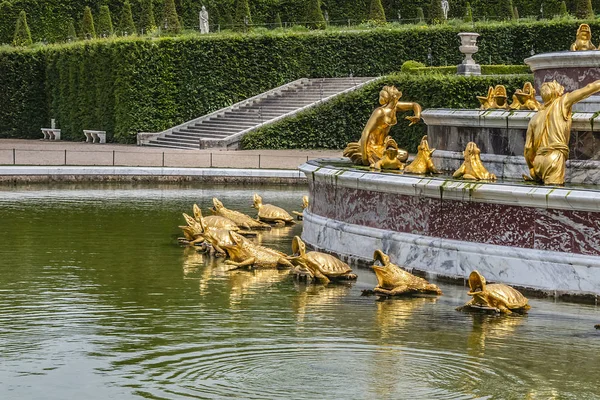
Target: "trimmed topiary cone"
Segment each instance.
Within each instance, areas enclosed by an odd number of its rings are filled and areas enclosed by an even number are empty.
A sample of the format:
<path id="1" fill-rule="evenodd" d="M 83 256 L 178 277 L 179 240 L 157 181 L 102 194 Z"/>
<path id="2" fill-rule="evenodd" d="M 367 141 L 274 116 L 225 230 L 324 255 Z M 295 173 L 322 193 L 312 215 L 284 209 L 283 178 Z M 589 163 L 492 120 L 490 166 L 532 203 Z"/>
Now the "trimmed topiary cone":
<path id="1" fill-rule="evenodd" d="M 432 24 L 440 24 L 445 23 L 445 20 L 440 0 L 431 0 L 430 13 L 429 18 L 429 22 Z"/>
<path id="2" fill-rule="evenodd" d="M 595 18 L 595 15 L 592 6 L 591 0 L 577 0 L 576 7 L 576 17 L 580 19 L 591 19 Z"/>
<path id="3" fill-rule="evenodd" d="M 236 5 L 234 19 L 234 30 L 239 31 L 245 31 L 251 28 L 252 22 L 248 0 L 237 0 Z"/>
<path id="4" fill-rule="evenodd" d="M 32 44 L 32 39 L 29 27 L 28 28 L 26 13 L 25 11 L 21 11 L 16 22 L 16 27 L 13 40 L 13 46 L 28 46 Z"/>
<path id="5" fill-rule="evenodd" d="M 110 12 L 109 7 L 105 5 L 100 7 L 98 19 L 97 27 L 96 31 L 100 37 L 109 37 L 113 35 L 113 27 L 112 20 Z"/>
<path id="6" fill-rule="evenodd" d="M 326 22 L 323 14 L 321 8 L 321 0 L 310 0 L 309 5 L 307 17 L 307 24 L 309 28 L 316 29 L 326 29 Z"/>
<path id="7" fill-rule="evenodd" d="M 141 13 L 140 17 L 139 28 L 141 33 L 146 34 L 155 30 L 156 28 L 156 24 L 155 20 L 152 0 L 142 0 L 141 7 Z"/>
<path id="8" fill-rule="evenodd" d="M 473 22 L 472 8 L 469 2 L 466 3 L 465 13 L 464 22 Z"/>
<path id="9" fill-rule="evenodd" d="M 381 0 L 371 0 L 370 11 L 369 16 L 369 20 L 381 23 L 385 23 L 386 21 L 386 17 L 384 9 Z"/>
<path id="10" fill-rule="evenodd" d="M 91 39 L 96 38 L 96 34 L 93 16 L 90 7 L 86 6 L 84 10 L 81 33 L 83 39 Z"/>
<path id="11" fill-rule="evenodd" d="M 132 15 L 131 6 L 129 2 L 125 2 L 123 6 L 122 12 L 120 20 L 119 31 L 121 35 L 135 35 L 137 32 L 135 24 Z"/>
<path id="12" fill-rule="evenodd" d="M 175 34 L 181 33 L 181 29 L 182 30 L 178 14 L 177 13 L 175 5 L 174 0 L 165 0 L 164 7 L 164 15 L 163 22 L 161 27 L 166 33 Z"/>

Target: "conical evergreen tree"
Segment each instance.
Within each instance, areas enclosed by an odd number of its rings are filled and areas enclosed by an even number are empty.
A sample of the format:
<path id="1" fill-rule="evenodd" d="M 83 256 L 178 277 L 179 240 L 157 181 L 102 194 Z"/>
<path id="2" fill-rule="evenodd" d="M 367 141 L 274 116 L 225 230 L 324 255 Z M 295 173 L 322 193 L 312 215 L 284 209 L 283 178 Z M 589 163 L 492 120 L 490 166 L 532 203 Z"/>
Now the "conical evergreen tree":
<path id="1" fill-rule="evenodd" d="M 240 31 L 244 31 L 250 28 L 252 23 L 248 1 L 249 0 L 237 0 L 236 5 L 235 13 L 233 23 L 234 21 L 234 30 Z"/>
<path id="2" fill-rule="evenodd" d="M 101 37 L 109 37 L 113 35 L 113 27 L 112 20 L 110 12 L 109 7 L 105 5 L 100 7 L 97 25 L 96 28 L 97 34 Z"/>
<path id="3" fill-rule="evenodd" d="M 431 0 L 431 2 L 429 20 L 431 24 L 438 24 L 443 23 L 446 21 L 445 20 L 440 0 Z"/>
<path id="4" fill-rule="evenodd" d="M 565 16 L 569 15 L 568 14 L 566 3 L 565 1 L 562 1 L 560 5 L 559 11 L 559 15 L 564 17 Z"/>
<path id="5" fill-rule="evenodd" d="M 153 4 L 152 0 L 142 0 L 141 7 L 141 12 L 139 26 L 140 32 L 144 34 L 151 32 L 156 29 L 156 24 L 154 15 Z"/>
<path id="6" fill-rule="evenodd" d="M 73 41 L 77 40 L 77 35 L 74 24 L 73 20 L 70 20 L 68 24 L 68 31 L 67 40 L 69 41 Z"/>
<path id="7" fill-rule="evenodd" d="M 424 15 L 423 10 L 421 7 L 417 7 L 416 12 L 416 16 L 418 24 L 419 23 L 423 23 L 424 21 Z"/>
<path id="8" fill-rule="evenodd" d="M 176 34 L 180 33 L 182 29 L 175 5 L 174 0 L 165 0 L 164 4 L 163 19 L 161 28 L 167 33 Z"/>
<path id="9" fill-rule="evenodd" d="M 278 12 L 275 17 L 274 26 L 274 28 L 281 28 L 283 27 L 280 15 Z"/>
<path id="10" fill-rule="evenodd" d="M 83 18 L 82 23 L 81 30 L 81 34 L 83 39 L 89 39 L 96 38 L 95 26 L 93 16 L 90 7 L 86 6 L 84 10 Z"/>
<path id="11" fill-rule="evenodd" d="M 309 28 L 314 29 L 326 29 L 326 22 L 323 13 L 321 9 L 321 0 L 310 0 L 309 3 L 307 17 L 306 21 Z"/>
<path id="12" fill-rule="evenodd" d="M 135 24 L 132 15 L 131 6 L 129 2 L 124 2 L 121 17 L 119 23 L 119 33 L 124 36 L 125 35 L 135 35 L 137 32 Z"/>
<path id="13" fill-rule="evenodd" d="M 369 20 L 381 23 L 385 23 L 386 21 L 386 17 L 384 9 L 381 0 L 371 0 L 370 11 L 369 16 Z"/>
<path id="14" fill-rule="evenodd" d="M 593 19 L 595 16 L 592 6 L 591 0 L 577 0 L 576 7 L 576 17 L 580 19 Z"/>
<path id="15" fill-rule="evenodd" d="M 465 13 L 464 22 L 473 22 L 472 10 L 471 6 L 469 2 L 466 3 Z"/>
<path id="16" fill-rule="evenodd" d="M 513 5 L 512 0 L 502 0 L 501 7 L 501 14 L 503 19 L 514 19 L 514 9 Z"/>
<path id="17" fill-rule="evenodd" d="M 21 11 L 16 22 L 16 27 L 13 40 L 13 46 L 27 46 L 32 44 L 32 39 L 29 27 L 28 28 L 26 13 L 25 11 Z"/>
<path id="18" fill-rule="evenodd" d="M 515 5 L 514 9 L 513 14 L 515 20 L 519 20 L 520 18 L 519 11 L 518 13 L 518 9 Z"/>

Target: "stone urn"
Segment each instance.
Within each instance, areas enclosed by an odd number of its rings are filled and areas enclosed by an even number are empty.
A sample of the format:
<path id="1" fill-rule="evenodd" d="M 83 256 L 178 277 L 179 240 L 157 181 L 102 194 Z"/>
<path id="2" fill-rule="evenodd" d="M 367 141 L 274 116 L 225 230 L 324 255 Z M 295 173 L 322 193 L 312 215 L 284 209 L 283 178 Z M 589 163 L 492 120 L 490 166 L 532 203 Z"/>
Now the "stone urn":
<path id="1" fill-rule="evenodd" d="M 471 32 L 465 32 L 457 34 L 461 40 L 461 45 L 459 48 L 460 52 L 464 54 L 465 58 L 459 66 L 458 64 L 458 75 L 481 75 L 481 67 L 476 63 L 472 57 L 478 51 L 477 40 L 480 34 Z"/>

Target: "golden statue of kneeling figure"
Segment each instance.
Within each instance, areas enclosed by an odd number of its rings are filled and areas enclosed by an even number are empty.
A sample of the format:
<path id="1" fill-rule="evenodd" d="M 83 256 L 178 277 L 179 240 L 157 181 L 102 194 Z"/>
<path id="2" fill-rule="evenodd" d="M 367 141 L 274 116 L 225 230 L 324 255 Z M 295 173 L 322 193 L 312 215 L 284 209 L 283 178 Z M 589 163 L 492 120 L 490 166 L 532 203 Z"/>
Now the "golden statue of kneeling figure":
<path id="1" fill-rule="evenodd" d="M 421 118 L 421 107 L 419 104 L 410 102 L 398 102 L 402 95 L 400 91 L 393 86 L 384 86 L 380 93 L 379 102 L 381 106 L 375 109 L 371 115 L 366 125 L 358 142 L 349 143 L 344 151 L 343 155 L 350 158 L 354 164 L 375 167 L 376 163 L 384 158 L 384 154 L 388 149 L 390 142 L 389 132 L 392 126 L 398 124 L 396 113 L 399 111 L 407 111 L 412 110 L 414 115 L 405 118 L 411 122 L 410 125 L 416 124 Z M 404 164 L 408 157 L 408 152 L 402 149 L 398 149 L 397 160 Z M 390 155 L 394 150 L 390 149 Z"/>
<path id="2" fill-rule="evenodd" d="M 527 131 L 524 154 L 529 170 L 530 176 L 522 176 L 527 181 L 535 181 L 550 185 L 564 185 L 565 177 L 566 162 L 569 154 L 569 145 L 572 121 L 572 105 L 600 91 L 600 79 L 584 87 L 564 94 L 564 87 L 555 81 L 542 83 L 541 94 L 544 105 L 530 120 Z"/>
<path id="3" fill-rule="evenodd" d="M 592 44 L 591 39 L 591 27 L 587 24 L 581 24 L 577 31 L 576 37 L 576 41 L 571 45 L 570 50 L 573 51 L 581 51 L 596 50 L 596 47 Z"/>

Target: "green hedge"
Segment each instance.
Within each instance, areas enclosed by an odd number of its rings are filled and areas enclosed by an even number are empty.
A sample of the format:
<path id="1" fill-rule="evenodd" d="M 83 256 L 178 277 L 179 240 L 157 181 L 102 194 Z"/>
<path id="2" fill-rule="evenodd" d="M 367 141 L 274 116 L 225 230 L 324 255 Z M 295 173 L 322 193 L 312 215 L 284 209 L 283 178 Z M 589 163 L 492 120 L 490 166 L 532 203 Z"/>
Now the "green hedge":
<path id="1" fill-rule="evenodd" d="M 519 74 L 530 74 L 531 72 L 529 66 L 525 65 L 481 65 L 481 73 L 484 75 L 496 75 Z M 457 73 L 457 66 L 429 67 L 407 68 L 406 70 L 403 65 L 402 72 L 421 75 L 434 73 L 451 75 Z"/>
<path id="2" fill-rule="evenodd" d="M 74 0 L 0 0 L 0 43 L 11 43 L 18 14 L 22 10 L 26 11 L 34 42 L 46 40 L 50 42 L 65 41 L 68 36 L 68 24 L 70 20 L 81 21 L 85 6 L 91 6 L 94 16 L 98 16 L 100 6 L 107 5 L 114 17 L 114 26 L 120 26 L 120 18 L 125 0 L 83 1 Z M 211 27 L 215 30 L 218 24 L 224 27 L 231 24 L 235 13 L 235 0 L 175 0 L 177 11 L 187 29 L 198 29 L 198 17 L 202 4 L 208 8 Z M 274 23 L 278 13 L 284 22 L 299 23 L 306 22 L 308 1 L 288 0 L 253 0 L 249 2 L 252 21 L 257 24 Z M 355 24 L 369 19 L 370 0 L 329 0 L 321 3 L 323 10 L 327 10 L 331 21 L 342 23 L 350 19 Z M 399 11 L 403 19 L 416 19 L 417 8 L 421 6 L 427 18 L 430 12 L 431 0 L 381 0 L 388 19 L 397 19 Z M 550 17 L 559 13 L 561 0 L 513 0 L 513 5 L 517 7 L 521 17 L 532 16 L 537 17 L 543 1 L 545 17 Z M 505 19 L 507 14 L 503 10 L 503 0 L 470 0 L 474 16 L 478 18 Z M 450 0 L 450 18 L 462 18 L 465 14 L 465 7 L 468 0 Z M 164 0 L 152 0 L 157 25 L 162 26 Z M 130 0 L 134 20 L 137 25 L 140 21 L 143 0 Z M 575 7 L 575 0 L 568 0 L 567 4 L 569 11 L 574 15 Z M 600 13 L 600 0 L 592 0 L 594 9 Z"/>
<path id="3" fill-rule="evenodd" d="M 517 88 L 521 88 L 525 82 L 533 80 L 531 75 L 516 75 L 477 77 L 463 77 L 438 74 L 426 75 L 397 74 L 385 77 L 360 89 L 308 110 L 296 116 L 250 133 L 243 137 L 241 146 L 245 149 L 265 149 L 312 148 L 343 149 L 349 142 L 357 141 L 372 112 L 378 105 L 378 93 L 384 85 L 394 85 L 404 93 L 401 101 L 416 101 L 425 108 L 475 108 L 479 106 L 476 95 L 486 95 L 488 87 L 500 84 L 505 85 L 509 93 L 513 93 Z M 401 113 L 398 119 L 399 123 L 391 129 L 391 134 L 402 148 L 415 152 L 422 136 L 426 134 L 426 128 L 424 122 L 409 128 L 409 122 L 402 117 L 413 113 Z"/>
<path id="4" fill-rule="evenodd" d="M 403 62 L 412 59 L 427 63 L 430 48 L 433 65 L 456 65 L 463 59 L 458 50 L 460 27 L 446 25 L 411 29 L 375 29 L 370 31 L 291 33 L 204 36 L 192 35 L 158 39 L 134 38 L 103 39 L 60 45 L 45 46 L 30 50 L 0 49 L 0 78 L 6 83 L 2 84 L 4 105 L 0 111 L 0 137 L 37 137 L 41 126 L 48 125 L 50 118 L 56 118 L 65 138 L 80 140 L 82 128 L 107 130 L 110 141 L 133 143 L 138 131 L 160 131 L 302 77 L 381 76 L 398 71 Z M 532 46 L 536 53 L 568 49 L 579 23 L 564 21 L 522 24 L 506 23 L 480 26 L 480 51 L 474 58 L 497 64 L 518 64 L 529 56 Z M 600 32 L 600 22 L 592 21 L 592 29 Z M 41 110 L 39 104 L 47 104 L 47 110 Z"/>

